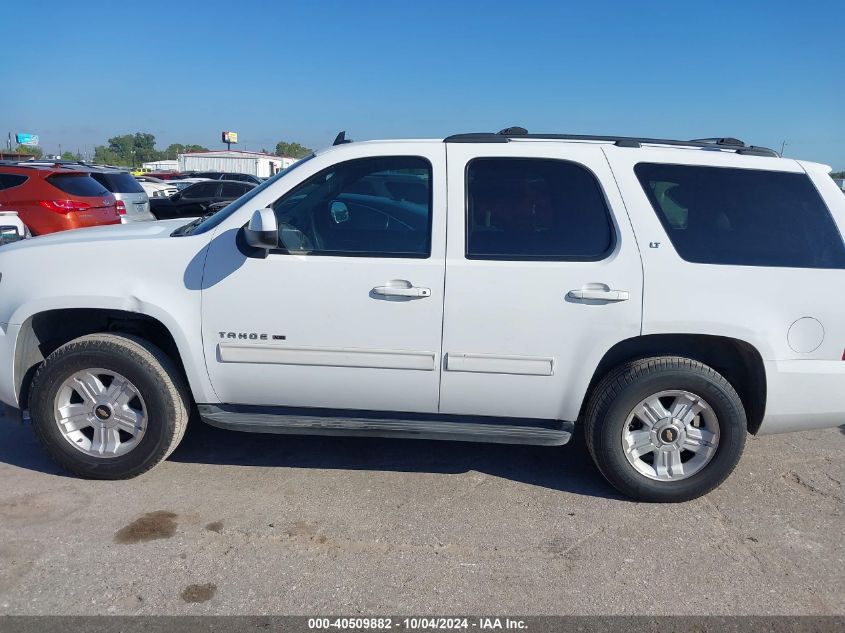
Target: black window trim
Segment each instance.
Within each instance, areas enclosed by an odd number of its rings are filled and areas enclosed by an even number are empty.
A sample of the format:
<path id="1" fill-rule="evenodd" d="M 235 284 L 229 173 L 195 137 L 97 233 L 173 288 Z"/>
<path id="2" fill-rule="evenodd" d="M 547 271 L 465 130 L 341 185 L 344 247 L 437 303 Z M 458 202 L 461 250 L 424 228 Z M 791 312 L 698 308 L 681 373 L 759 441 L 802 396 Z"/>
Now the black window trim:
<path id="1" fill-rule="evenodd" d="M 697 167 L 701 168 L 752 171 L 774 174 L 784 174 L 803 175 L 810 183 L 827 213 L 829 218 L 841 240 L 845 240 L 834 215 L 814 181 L 806 171 L 802 169 L 795 171 L 770 169 L 755 167 L 751 168 L 726 165 L 713 165 L 643 160 L 634 164 L 632 168 L 635 178 L 653 211 L 676 255 L 684 262 L 698 266 L 738 266 L 750 268 L 789 268 L 797 270 L 842 270 L 842 268 L 816 267 L 800 267 L 775 264 L 701 262 L 688 259 L 681 254 L 673 242 L 666 219 L 652 193 L 647 190 L 636 170 L 641 165 L 653 165 L 679 167 Z"/>
<path id="2" fill-rule="evenodd" d="M 608 260 L 616 251 L 620 243 L 620 239 L 615 216 L 611 209 L 611 205 L 600 179 L 592 169 L 580 162 L 568 159 L 553 157 L 488 155 L 474 157 L 466 163 L 464 171 L 464 256 L 466 260 L 477 261 L 525 261 L 548 262 L 598 262 Z M 570 164 L 587 172 L 593 179 L 604 201 L 605 215 L 609 225 L 610 233 L 610 241 L 608 247 L 604 252 L 592 257 L 532 255 L 475 255 L 469 253 L 469 198 L 468 175 L 470 166 L 479 159 L 497 159 L 531 161 L 551 161 Z"/>
<path id="3" fill-rule="evenodd" d="M 428 167 L 430 176 L 429 182 L 428 247 L 428 252 L 424 254 L 420 253 L 395 253 L 373 252 L 324 251 L 290 252 L 285 248 L 272 249 L 267 252 L 271 255 L 280 255 L 334 257 L 372 258 L 393 259 L 418 259 L 423 260 L 432 258 L 432 249 L 434 241 L 433 231 L 434 205 L 433 195 L 434 189 L 434 168 L 429 157 L 410 154 L 390 155 L 363 156 L 335 163 L 307 177 L 277 199 L 274 203 L 291 194 L 304 184 L 317 176 L 346 164 L 363 160 L 380 159 L 392 159 L 396 158 L 405 159 L 419 159 L 425 161 Z"/>

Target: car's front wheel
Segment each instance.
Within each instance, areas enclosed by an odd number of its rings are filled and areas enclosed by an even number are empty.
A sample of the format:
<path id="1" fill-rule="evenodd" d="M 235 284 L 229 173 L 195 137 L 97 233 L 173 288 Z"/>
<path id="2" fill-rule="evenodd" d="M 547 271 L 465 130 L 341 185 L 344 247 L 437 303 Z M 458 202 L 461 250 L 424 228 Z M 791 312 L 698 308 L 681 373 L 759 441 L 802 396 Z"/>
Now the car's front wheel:
<path id="1" fill-rule="evenodd" d="M 715 370 L 694 360 L 678 357 L 655 357 L 630 362 L 613 371 L 601 381 L 592 394 L 585 416 L 585 433 L 589 449 L 599 470 L 612 485 L 625 494 L 639 500 L 657 502 L 678 502 L 695 498 L 717 487 L 732 472 L 742 453 L 746 437 L 746 416 L 741 400 L 731 384 Z"/>
<path id="2" fill-rule="evenodd" d="M 79 338 L 64 345 L 50 355 L 36 373 L 30 392 L 29 403 L 30 414 L 37 437 L 53 459 L 66 469 L 82 477 L 100 479 L 120 479 L 133 477 L 145 472 L 167 457 L 176 448 L 184 433 L 188 418 L 189 405 L 183 380 L 174 363 L 159 348 L 140 338 L 121 334 L 96 334 Z"/>

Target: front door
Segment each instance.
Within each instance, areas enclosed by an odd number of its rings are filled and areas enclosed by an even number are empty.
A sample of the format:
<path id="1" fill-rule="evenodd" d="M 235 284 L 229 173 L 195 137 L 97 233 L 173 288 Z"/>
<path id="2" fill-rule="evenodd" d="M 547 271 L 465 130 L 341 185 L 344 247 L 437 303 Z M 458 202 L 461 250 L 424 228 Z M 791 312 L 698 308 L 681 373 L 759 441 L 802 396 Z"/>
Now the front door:
<path id="1" fill-rule="evenodd" d="M 449 215 L 443 350 L 445 355 L 440 408 L 441 413 L 575 420 L 592 373 L 605 352 L 621 340 L 641 334 L 642 267 L 638 248 L 621 198 L 601 148 L 595 145 L 550 142 L 529 144 L 515 141 L 505 144 L 448 144 Z"/>
<path id="2" fill-rule="evenodd" d="M 222 403 L 392 411 L 433 412 L 437 410 L 440 367 L 444 273 L 446 192 L 445 147 L 441 144 L 397 143 L 385 155 L 376 155 L 366 145 L 342 147 L 310 159 L 255 197 L 263 207 L 272 206 L 278 218 L 282 248 L 263 258 L 241 256 L 237 227 L 218 233 L 209 248 L 203 280 L 203 337 L 208 369 L 214 389 Z"/>

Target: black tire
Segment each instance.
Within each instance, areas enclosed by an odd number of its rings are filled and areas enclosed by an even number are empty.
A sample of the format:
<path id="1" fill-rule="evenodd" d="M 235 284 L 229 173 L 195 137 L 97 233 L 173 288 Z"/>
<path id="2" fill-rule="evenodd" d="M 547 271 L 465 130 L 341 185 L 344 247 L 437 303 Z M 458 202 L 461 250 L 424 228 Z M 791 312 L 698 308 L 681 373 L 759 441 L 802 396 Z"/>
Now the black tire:
<path id="1" fill-rule="evenodd" d="M 140 338 L 125 334 L 94 334 L 75 339 L 52 353 L 41 366 L 34 377 L 29 399 L 29 411 L 37 438 L 52 458 L 65 469 L 83 478 L 112 480 L 132 478 L 146 472 L 165 459 L 179 444 L 186 429 L 190 408 L 187 389 L 180 372 L 172 360 L 157 347 Z M 128 453 L 111 458 L 92 457 L 78 450 L 61 434 L 54 413 L 54 403 L 62 383 L 76 372 L 93 368 L 99 368 L 115 372 L 128 379 L 143 396 L 147 409 L 147 430 L 136 446 Z"/>
<path id="2" fill-rule="evenodd" d="M 598 468 L 611 485 L 624 494 L 638 500 L 650 502 L 681 502 L 693 499 L 705 494 L 718 486 L 729 476 L 741 457 L 747 434 L 746 414 L 740 398 L 729 382 L 715 370 L 699 362 L 687 358 L 670 356 L 648 358 L 627 363 L 611 371 L 597 386 L 592 393 L 585 414 L 585 437 L 588 448 Z M 700 396 L 709 404 L 718 419 L 720 434 L 718 445 L 711 459 L 701 470 L 685 479 L 674 481 L 658 481 L 645 476 L 634 468 L 626 457 L 622 441 L 623 428 L 629 415 L 636 405 L 653 394 L 670 390 L 684 390 Z"/>

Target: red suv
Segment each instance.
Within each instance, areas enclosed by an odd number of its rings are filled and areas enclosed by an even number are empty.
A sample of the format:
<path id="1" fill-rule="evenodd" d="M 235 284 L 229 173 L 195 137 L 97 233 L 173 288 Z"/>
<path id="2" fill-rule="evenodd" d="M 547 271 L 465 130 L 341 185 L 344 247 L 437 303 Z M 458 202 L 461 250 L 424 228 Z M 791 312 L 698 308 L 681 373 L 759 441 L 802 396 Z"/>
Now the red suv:
<path id="1" fill-rule="evenodd" d="M 120 223 L 119 205 L 113 195 L 87 173 L 74 170 L 72 166 L 54 164 L 0 163 L 0 211 L 17 211 L 21 219 L 34 236 L 71 229 Z"/>

